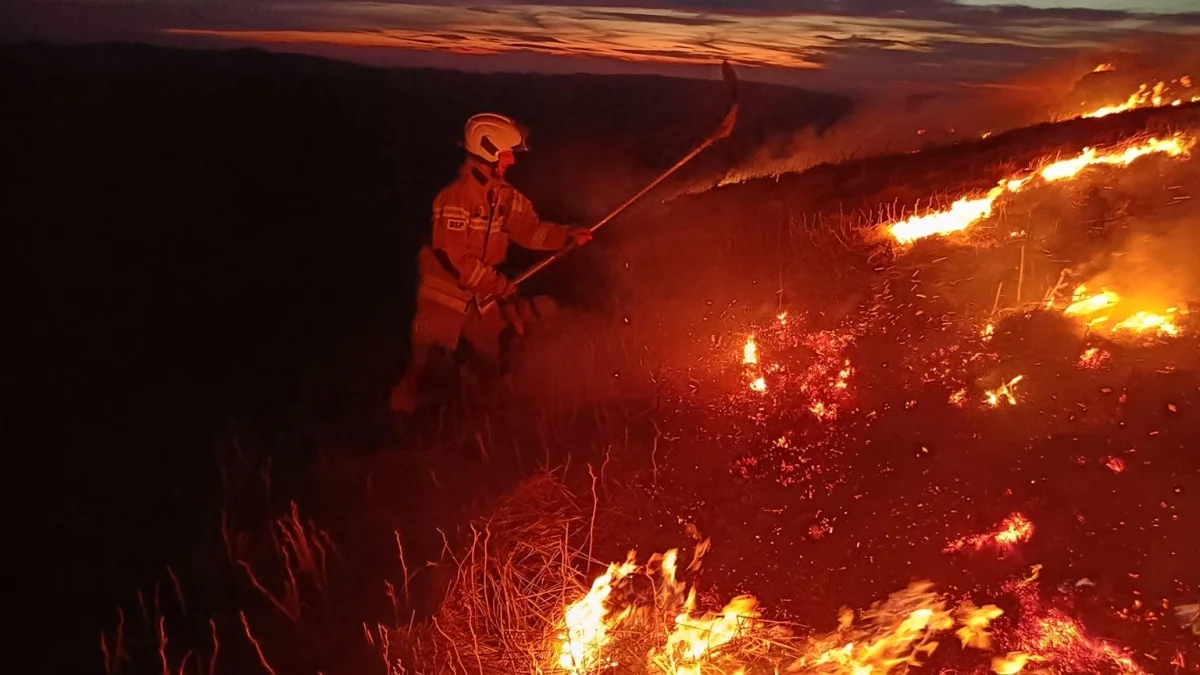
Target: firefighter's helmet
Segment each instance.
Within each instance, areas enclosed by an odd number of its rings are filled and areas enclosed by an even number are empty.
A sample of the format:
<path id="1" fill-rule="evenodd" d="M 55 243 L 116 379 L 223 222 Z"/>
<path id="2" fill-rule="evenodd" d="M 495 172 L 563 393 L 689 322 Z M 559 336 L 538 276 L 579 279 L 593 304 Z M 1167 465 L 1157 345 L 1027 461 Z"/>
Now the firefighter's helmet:
<path id="1" fill-rule="evenodd" d="M 525 129 L 511 118 L 493 113 L 482 113 L 472 116 L 466 123 L 464 135 L 464 146 L 468 152 L 489 162 L 494 162 L 498 160 L 500 153 L 507 151 L 522 151 L 527 150 Z"/>

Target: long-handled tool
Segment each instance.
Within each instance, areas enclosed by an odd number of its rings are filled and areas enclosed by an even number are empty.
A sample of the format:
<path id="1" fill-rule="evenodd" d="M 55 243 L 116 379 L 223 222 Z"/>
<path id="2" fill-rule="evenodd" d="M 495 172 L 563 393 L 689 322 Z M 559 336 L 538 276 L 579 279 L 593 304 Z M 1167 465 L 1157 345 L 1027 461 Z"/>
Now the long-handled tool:
<path id="1" fill-rule="evenodd" d="M 590 232 L 595 232 L 640 199 L 663 181 L 714 143 L 730 135 L 736 123 L 738 110 L 738 82 L 736 74 L 727 61 L 722 63 L 722 72 L 731 100 L 731 106 L 727 115 L 714 131 L 678 162 L 658 176 L 649 184 L 589 228 Z M 513 280 L 513 285 L 519 285 L 555 261 L 561 258 L 577 247 L 571 241 L 567 246 L 529 268 Z M 487 299 L 480 307 L 480 313 L 486 312 L 497 303 L 495 297 Z"/>

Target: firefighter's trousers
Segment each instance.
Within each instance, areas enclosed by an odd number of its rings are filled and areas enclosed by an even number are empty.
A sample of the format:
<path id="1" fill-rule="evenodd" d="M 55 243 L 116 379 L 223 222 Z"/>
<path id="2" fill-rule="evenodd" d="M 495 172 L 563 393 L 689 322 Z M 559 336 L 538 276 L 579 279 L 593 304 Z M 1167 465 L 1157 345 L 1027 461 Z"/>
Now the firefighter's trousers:
<path id="1" fill-rule="evenodd" d="M 400 382 L 392 389 L 390 400 L 392 411 L 409 414 L 415 411 L 421 398 L 422 379 L 432 358 L 441 350 L 453 354 L 461 341 L 466 341 L 478 357 L 496 363 L 500 358 L 502 334 L 507 324 L 499 311 L 491 311 L 482 316 L 475 301 L 470 304 L 465 314 L 428 298 L 419 296 L 411 333 L 412 354 L 407 368 Z"/>

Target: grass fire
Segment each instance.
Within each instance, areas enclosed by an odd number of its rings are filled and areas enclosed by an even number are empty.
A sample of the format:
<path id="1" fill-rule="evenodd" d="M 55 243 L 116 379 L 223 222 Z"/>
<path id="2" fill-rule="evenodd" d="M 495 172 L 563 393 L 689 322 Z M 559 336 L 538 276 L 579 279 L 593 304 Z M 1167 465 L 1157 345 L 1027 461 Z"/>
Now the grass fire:
<path id="1" fill-rule="evenodd" d="M 421 70 L 347 69 L 307 57 L 286 58 L 288 77 L 270 80 L 265 54 L 176 55 L 167 67 L 118 51 L 82 62 L 29 47 L 15 63 L 41 63 L 46 77 L 25 78 L 13 147 L 31 167 L 10 194 L 32 211 L 78 216 L 84 253 L 59 250 L 49 215 L 24 234 L 45 263 L 22 268 L 47 309 L 27 324 L 39 341 L 65 325 L 60 364 L 41 359 L 34 395 L 73 383 L 90 395 L 60 398 L 61 443 L 95 450 L 51 465 L 79 493 L 38 536 L 78 525 L 88 536 L 45 545 L 73 575 L 66 592 L 107 581 L 100 601 L 49 602 L 45 584 L 17 594 L 89 625 L 79 650 L 104 675 L 313 675 L 1017 675 L 1176 675 L 1200 671 L 1200 329 L 1200 158 L 1200 97 L 1183 72 L 1132 73 L 1114 57 L 1072 64 L 1069 81 L 1104 83 L 1103 103 L 1061 91 L 1022 123 L 977 130 L 962 116 L 951 141 L 906 142 L 854 156 L 767 147 L 776 132 L 805 138 L 797 111 L 836 103 L 732 74 L 678 82 L 640 76 L 507 76 L 464 73 L 450 90 Z M 218 90 L 258 111 L 235 144 L 212 129 L 231 120 L 224 106 L 204 108 L 209 123 L 184 132 L 148 119 L 146 109 L 166 119 Z M 431 325 L 429 279 L 442 273 L 464 340 L 420 351 Z M 188 170 L 176 176 L 113 177 L 97 167 L 175 157 L 188 135 Z M 101 110 L 118 98 L 142 113 L 106 113 L 88 134 L 59 132 L 66 110 Z M 420 395 L 404 416 L 392 399 L 412 354 L 421 353 Z M 492 211 L 448 205 L 434 178 L 461 181 Z M 158 200 L 138 232 L 124 230 L 116 200 Z M 533 247 L 491 266 L 493 223 L 501 237 Z M 48 176 L 81 187 L 72 200 L 29 187 Z M 396 229 L 400 219 L 427 229 L 433 197 L 437 245 Z M 467 89 L 514 117 L 476 117 Z M 509 134 L 506 153 L 470 134 L 495 127 Z M 527 118 L 551 149 L 522 151 Z M 399 249 L 425 267 L 405 280 L 396 263 Z M 500 210 L 491 202 L 516 185 L 529 195 Z M 141 463 L 115 451 L 127 443 L 154 448 Z M 91 69 L 114 69 L 119 87 L 91 83 Z M 286 134 L 275 129 L 303 109 L 316 116 Z M 397 116 L 421 99 L 417 121 L 397 132 Z M 125 408 L 107 393 L 119 383 L 138 394 Z M 126 535 L 102 536 L 92 522 L 120 522 Z M 175 73 L 209 74 L 196 89 L 174 81 Z M 90 353 L 105 365 L 91 376 L 76 367 Z M 846 113 L 849 135 L 875 108 Z M 480 337 L 489 321 L 503 324 L 494 344 Z M 433 177 L 413 182 L 402 178 L 428 163 Z M 447 236 L 461 237 L 463 256 L 446 254 Z M 264 194 L 287 201 L 278 213 L 262 206 Z M 486 294 L 463 284 L 496 275 Z M 34 152 L 62 133 L 50 160 Z M 700 18 L 663 13 L 682 28 Z M 243 144 L 265 163 L 242 163 Z M 163 83 L 141 100 L 145 80 Z"/>

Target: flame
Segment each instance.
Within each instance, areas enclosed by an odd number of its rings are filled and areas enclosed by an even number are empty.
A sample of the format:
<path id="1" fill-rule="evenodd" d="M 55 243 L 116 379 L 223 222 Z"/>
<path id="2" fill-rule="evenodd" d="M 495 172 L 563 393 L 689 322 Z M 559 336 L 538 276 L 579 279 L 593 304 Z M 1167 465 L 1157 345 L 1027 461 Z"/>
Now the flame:
<path id="1" fill-rule="evenodd" d="M 978 608 L 968 602 L 951 611 L 933 591 L 929 582 L 916 582 L 903 591 L 893 594 L 885 601 L 862 613 L 867 625 L 854 627 L 854 612 L 844 608 L 839 619 L 839 628 L 832 634 L 812 641 L 810 648 L 787 669 L 790 673 L 805 670 L 863 675 L 887 674 L 899 666 L 920 666 L 922 658 L 933 653 L 939 644 L 934 637 L 960 623 L 961 627 L 956 633 L 965 647 L 985 649 L 990 645 L 989 623 L 1002 614 L 1002 610 L 992 605 Z"/>
<path id="2" fill-rule="evenodd" d="M 1109 330 L 1112 334 L 1123 333 L 1145 334 L 1152 333 L 1159 337 L 1177 337 L 1181 330 L 1175 319 L 1178 307 L 1169 307 L 1162 314 L 1144 311 L 1133 313 L 1114 325 Z M 1099 312 L 1111 310 L 1123 300 L 1117 293 L 1107 290 L 1088 295 L 1086 285 L 1079 285 L 1072 294 L 1072 301 L 1063 311 L 1064 315 L 1086 318 L 1089 327 L 1104 323 L 1110 319 L 1110 315 L 1090 316 Z M 1108 358 L 1108 354 L 1092 348 L 1084 352 L 1079 364 L 1084 367 L 1100 367 Z M 1048 307 L 1053 307 L 1053 299 L 1048 303 Z"/>
<path id="3" fill-rule="evenodd" d="M 1007 400 L 1010 405 L 1015 405 L 1017 402 L 1012 388 L 1023 379 L 1023 375 L 1018 375 L 994 390 L 984 392 L 985 400 L 989 405 L 994 407 L 998 405 L 1001 398 Z"/>
<path id="4" fill-rule="evenodd" d="M 1120 296 L 1113 292 L 1105 290 L 1097 294 L 1087 295 L 1085 286 L 1081 285 L 1074 292 L 1072 302 L 1064 311 L 1065 316 L 1088 315 L 1113 306 L 1120 302 Z"/>
<path id="5" fill-rule="evenodd" d="M 1200 95 L 1187 96 L 1178 89 L 1190 89 L 1191 81 L 1187 75 L 1182 77 L 1167 81 L 1159 81 L 1152 85 L 1142 84 L 1122 102 L 1103 106 L 1094 110 L 1081 114 L 1082 118 L 1100 118 L 1134 109 L 1182 105 L 1185 101 L 1194 103 L 1200 101 Z M 1092 72 L 1103 72 L 1098 69 Z"/>
<path id="6" fill-rule="evenodd" d="M 1111 71 L 1115 71 L 1116 70 L 1115 66 L 1111 63 L 1102 63 L 1097 65 L 1092 72 L 1095 73 Z"/>
<path id="7" fill-rule="evenodd" d="M 701 671 L 699 662 L 743 634 L 754 625 L 754 620 L 758 615 L 756 598 L 748 595 L 739 596 L 730 601 L 720 613 L 704 615 L 698 618 L 691 617 L 695 598 L 693 589 L 689 595 L 685 610 L 675 618 L 675 627 L 663 649 L 651 657 L 657 662 L 669 664 L 663 671 L 677 675 L 699 675 Z"/>
<path id="8" fill-rule="evenodd" d="M 647 609 L 630 600 L 622 606 L 612 607 L 614 591 L 626 588 L 634 575 L 652 576 L 655 569 L 659 578 L 656 582 L 657 592 L 651 606 L 656 609 L 675 614 L 675 631 L 668 637 L 664 648 L 651 654 L 672 662 L 686 661 L 692 664 L 737 636 L 757 614 L 755 610 L 756 602 L 750 595 L 736 598 L 717 616 L 706 614 L 694 619 L 695 588 L 684 594 L 685 584 L 676 577 L 678 550 L 672 549 L 665 553 L 652 555 L 644 565 L 637 565 L 635 551 L 629 552 L 624 563 L 610 564 L 606 572 L 595 579 L 588 593 L 564 609 L 562 629 L 558 636 L 557 657 L 558 670 L 573 675 L 579 675 L 617 666 L 616 660 L 604 653 L 613 632 L 632 616 Z M 697 545 L 689 570 L 696 570 L 710 544 L 706 538 Z M 700 672 L 689 665 L 665 671 L 677 675 Z"/>
<path id="9" fill-rule="evenodd" d="M 1049 162 L 1036 171 L 1002 180 L 983 197 L 963 197 L 944 210 L 921 215 L 915 215 L 887 226 L 888 231 L 900 244 L 907 244 L 928 236 L 949 234 L 961 231 L 990 216 L 997 199 L 1008 193 L 1016 193 L 1036 179 L 1049 183 L 1073 178 L 1088 166 L 1103 165 L 1127 166 L 1140 157 L 1161 153 L 1175 158 L 1188 153 L 1196 139 L 1182 134 L 1163 139 L 1153 138 L 1102 153 L 1095 148 L 1086 148 L 1078 155 L 1068 159 Z"/>
<path id="10" fill-rule="evenodd" d="M 1178 335 L 1180 329 L 1169 317 L 1175 313 L 1175 308 L 1167 309 L 1168 316 L 1159 315 L 1140 311 L 1112 327 L 1113 332 L 1124 330 L 1140 333 L 1144 333 L 1153 329 L 1160 335 L 1174 337 Z"/>
<path id="11" fill-rule="evenodd" d="M 606 606 L 606 601 L 612 593 L 614 585 L 619 583 L 635 571 L 634 555 L 631 551 L 625 562 L 619 565 L 613 562 L 604 574 L 595 579 L 588 594 L 568 607 L 564 614 L 565 631 L 560 635 L 560 645 L 558 663 L 562 670 L 573 675 L 588 672 L 603 665 L 600 656 L 601 649 L 609 642 L 608 629 L 618 624 L 626 618 L 631 608 L 627 607 L 612 616 Z"/>
<path id="12" fill-rule="evenodd" d="M 1003 657 L 997 657 L 993 658 L 991 666 L 993 672 L 999 675 L 1015 675 L 1023 670 L 1023 668 L 1031 661 L 1031 656 L 1022 652 L 1011 652 Z"/>
<path id="13" fill-rule="evenodd" d="M 758 363 L 757 346 L 754 339 L 754 336 L 750 336 L 745 343 L 743 350 L 743 364 L 749 365 Z"/>

